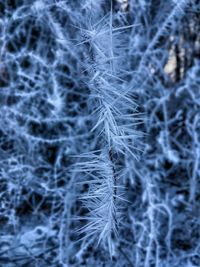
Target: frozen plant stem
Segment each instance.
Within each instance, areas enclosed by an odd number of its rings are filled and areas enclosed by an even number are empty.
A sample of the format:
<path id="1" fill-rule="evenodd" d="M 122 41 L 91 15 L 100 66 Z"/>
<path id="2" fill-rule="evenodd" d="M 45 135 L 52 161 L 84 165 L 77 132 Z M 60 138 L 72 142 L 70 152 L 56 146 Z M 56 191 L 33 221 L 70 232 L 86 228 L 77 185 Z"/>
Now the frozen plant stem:
<path id="1" fill-rule="evenodd" d="M 113 157 L 111 148 L 109 151 L 109 157 L 112 164 L 113 175 L 114 193 L 113 191 L 114 195 L 113 193 L 114 197 L 114 202 L 116 200 L 117 188 L 117 180 L 116 173 L 114 165 Z"/>
<path id="2" fill-rule="evenodd" d="M 97 237 L 99 243 L 107 244 L 109 248 L 110 256 L 113 252 L 113 239 L 117 234 L 117 218 L 116 199 L 117 201 L 116 189 L 117 189 L 115 176 L 114 171 L 113 164 L 110 159 L 107 149 L 104 149 L 100 154 L 90 153 L 85 155 L 89 160 L 77 164 L 76 171 L 83 171 L 87 173 L 92 179 L 88 182 L 90 185 L 90 189 L 88 193 L 81 197 L 89 211 L 88 216 L 82 219 L 87 219 L 88 223 L 79 231 L 86 235 L 86 239 L 94 239 Z"/>
<path id="3" fill-rule="evenodd" d="M 99 154 L 97 155 L 93 152 L 89 153 L 88 158 L 92 160 L 79 164 L 81 170 L 88 173 L 93 179 L 90 183 L 89 195 L 82 197 L 86 200 L 85 204 L 89 212 L 88 223 L 82 230 L 86 237 L 91 237 L 92 234 L 99 235 L 98 239 L 98 243 L 108 244 L 111 257 L 114 251 L 113 242 L 117 236 L 118 222 L 118 199 L 122 200 L 118 192 L 116 164 L 118 159 L 122 160 L 127 153 L 136 159 L 135 150 L 135 140 L 139 134 L 133 127 L 141 122 L 139 118 L 135 116 L 137 107 L 133 99 L 133 95 L 123 78 L 123 66 L 121 58 L 127 58 L 125 41 L 121 36 L 120 31 L 125 32 L 131 25 L 114 28 L 113 25 L 112 4 L 110 15 L 99 19 L 97 23 L 89 25 L 89 30 L 82 29 L 84 39 L 82 44 L 89 46 L 90 61 L 86 63 L 90 70 L 89 75 L 90 77 L 89 86 L 91 94 L 91 105 L 93 124 L 93 131 L 98 137 Z"/>
<path id="4" fill-rule="evenodd" d="M 92 52 L 90 51 L 93 68 L 91 83 L 91 90 L 95 104 L 97 104 L 96 113 L 98 116 L 97 122 L 92 131 L 96 131 L 101 127 L 100 136 L 102 140 L 101 143 L 105 146 L 99 156 L 95 156 L 95 162 L 87 162 L 86 166 L 89 166 L 90 172 L 95 172 L 95 180 L 91 184 L 89 193 L 86 197 L 86 206 L 90 212 L 88 216 L 88 224 L 81 230 L 86 234 L 86 238 L 92 236 L 90 235 L 99 234 L 98 243 L 108 244 L 109 252 L 112 257 L 113 251 L 113 239 L 117 234 L 117 209 L 116 205 L 117 191 L 117 181 L 114 158 L 113 159 L 115 139 L 119 131 L 116 119 L 116 115 L 112 112 L 116 112 L 113 104 L 118 96 L 117 92 L 113 92 L 112 87 L 113 87 L 112 80 L 106 76 L 106 72 L 114 76 L 114 66 L 113 61 L 114 55 L 113 48 L 112 25 L 112 9 L 109 21 L 103 19 L 98 33 L 97 28 L 87 31 L 88 37 L 88 41 L 91 47 Z"/>

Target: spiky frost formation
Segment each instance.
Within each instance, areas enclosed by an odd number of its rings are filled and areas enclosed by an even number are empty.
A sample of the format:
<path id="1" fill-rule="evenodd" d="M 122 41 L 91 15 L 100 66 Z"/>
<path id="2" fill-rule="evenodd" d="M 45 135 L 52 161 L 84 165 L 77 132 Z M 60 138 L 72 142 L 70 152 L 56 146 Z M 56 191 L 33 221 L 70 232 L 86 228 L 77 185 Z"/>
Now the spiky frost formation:
<path id="1" fill-rule="evenodd" d="M 127 55 L 127 51 L 125 43 L 128 39 L 124 33 L 124 39 L 121 38 L 122 33 L 137 25 L 124 25 L 120 27 L 113 27 L 112 10 L 109 15 L 99 19 L 89 30 L 83 30 L 85 39 L 84 43 L 89 43 L 91 58 L 89 62 L 91 66 L 89 70 L 91 77 L 89 84 L 91 92 L 91 110 L 97 121 L 92 130 L 98 129 L 97 131 L 112 150 L 120 152 L 124 154 L 128 152 L 136 157 L 135 153 L 137 146 L 137 137 L 143 135 L 136 130 L 134 126 L 142 121 L 137 111 L 137 106 L 134 100 L 134 92 L 132 87 L 124 80 L 126 67 L 123 68 L 122 63 L 123 61 L 125 66 L 125 59 Z"/>
<path id="2" fill-rule="evenodd" d="M 136 130 L 135 126 L 141 122 L 134 99 L 132 89 L 124 79 L 123 81 L 125 68 L 123 69 L 120 61 L 125 63 L 126 51 L 125 41 L 120 38 L 122 32 L 127 31 L 136 25 L 125 25 L 113 27 L 114 20 L 112 6 L 111 4 L 111 11 L 105 17 L 95 16 L 98 20 L 94 22 L 92 17 L 88 29 L 79 27 L 84 40 L 77 45 L 89 45 L 88 52 L 90 58 L 85 62 L 86 66 L 90 64 L 88 72 L 91 78 L 88 82 L 91 94 L 90 97 L 90 109 L 94 118 L 95 123 L 91 131 L 98 135 L 99 148 L 102 152 L 100 156 L 94 158 L 91 153 L 91 162 L 81 164 L 83 172 L 94 171 L 101 177 L 89 182 L 89 194 L 82 198 L 87 200 L 85 205 L 89 212 L 88 216 L 84 217 L 89 221 L 81 230 L 84 234 L 86 239 L 98 239 L 98 244 L 108 244 L 110 255 L 114 254 L 113 253 L 112 235 L 117 236 L 117 218 L 118 206 L 116 202 L 117 197 L 117 176 L 115 170 L 119 155 L 131 154 L 132 157 L 137 158 L 137 140 L 141 133 Z M 96 14 L 101 13 L 101 11 L 95 10 Z M 112 157 L 116 152 L 118 157 Z"/>
<path id="3" fill-rule="evenodd" d="M 104 246 L 108 246 L 110 254 L 111 256 L 113 253 L 113 243 L 118 234 L 117 229 L 117 221 L 119 217 L 117 203 L 120 196 L 117 191 L 117 179 L 113 164 L 110 159 L 105 149 L 103 152 L 93 153 L 87 154 L 83 157 L 87 157 L 88 161 L 84 161 L 76 164 L 76 170 L 84 172 L 88 175 L 89 181 L 84 182 L 89 184 L 89 189 L 88 193 L 81 197 L 83 204 L 90 212 L 82 219 L 89 221 L 86 225 L 79 230 L 81 233 L 85 234 L 84 240 L 93 239 L 98 240 L 98 244 L 102 242 Z"/>

